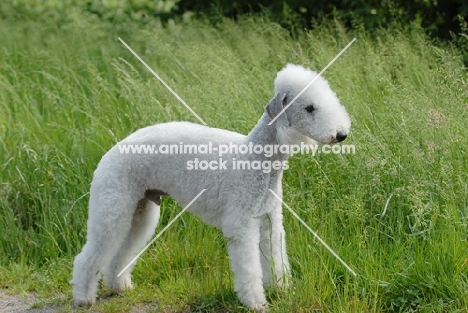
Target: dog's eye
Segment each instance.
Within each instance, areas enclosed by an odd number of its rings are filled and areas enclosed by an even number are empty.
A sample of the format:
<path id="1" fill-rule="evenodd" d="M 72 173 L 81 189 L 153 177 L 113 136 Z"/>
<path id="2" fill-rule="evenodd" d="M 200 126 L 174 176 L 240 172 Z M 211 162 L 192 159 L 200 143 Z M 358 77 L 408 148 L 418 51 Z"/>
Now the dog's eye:
<path id="1" fill-rule="evenodd" d="M 310 113 L 314 111 L 315 109 L 313 105 L 310 105 L 306 107 L 305 110 Z"/>

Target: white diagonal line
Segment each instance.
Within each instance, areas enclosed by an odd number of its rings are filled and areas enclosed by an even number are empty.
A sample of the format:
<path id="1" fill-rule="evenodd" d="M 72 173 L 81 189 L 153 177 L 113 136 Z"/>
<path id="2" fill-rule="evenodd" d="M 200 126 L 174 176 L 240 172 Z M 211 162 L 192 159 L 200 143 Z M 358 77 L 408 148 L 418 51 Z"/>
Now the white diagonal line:
<path id="1" fill-rule="evenodd" d="M 206 191 L 206 189 L 203 189 L 186 207 L 169 222 L 156 236 L 156 237 L 149 242 L 142 250 L 142 251 L 135 256 L 129 263 L 117 276 L 118 277 L 119 277 L 145 252 L 154 241 L 155 241 L 173 224 L 196 200 L 196 199 L 200 197 L 202 193 Z"/>
<path id="2" fill-rule="evenodd" d="M 202 124 L 206 126 L 207 125 L 195 111 L 189 106 L 186 103 L 178 94 L 173 91 L 167 83 L 157 74 L 136 54 L 119 36 L 118 39 L 135 57 L 153 74 L 170 92 L 188 109 Z"/>
<path id="3" fill-rule="evenodd" d="M 350 267 L 350 266 L 345 263 L 336 252 L 329 247 L 318 235 L 318 234 L 311 229 L 286 203 L 282 202 L 284 201 L 271 189 L 268 190 L 287 208 L 302 224 L 306 227 L 306 229 L 310 231 L 321 244 L 331 252 L 333 256 L 339 260 L 353 275 L 353 276 L 357 277 L 357 275 Z"/>
<path id="4" fill-rule="evenodd" d="M 285 110 L 295 102 L 299 96 L 307 90 L 315 81 L 319 77 L 345 52 L 356 40 L 356 38 L 354 38 L 337 56 L 329 62 L 327 66 L 305 87 L 303 88 L 301 92 L 292 99 L 290 103 L 289 103 L 281 110 L 279 114 L 278 114 L 272 119 L 268 125 L 272 125 L 275 120 L 282 114 L 283 114 Z"/>

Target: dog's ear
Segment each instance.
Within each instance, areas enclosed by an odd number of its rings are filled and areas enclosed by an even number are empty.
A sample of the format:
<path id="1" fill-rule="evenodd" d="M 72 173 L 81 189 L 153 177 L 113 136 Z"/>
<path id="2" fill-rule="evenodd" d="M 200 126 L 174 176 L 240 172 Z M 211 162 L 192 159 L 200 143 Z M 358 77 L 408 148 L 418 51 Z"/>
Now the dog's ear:
<path id="1" fill-rule="evenodd" d="M 274 119 L 283 109 L 287 104 L 287 99 L 286 94 L 277 93 L 273 99 L 266 105 L 265 110 L 270 119 Z M 285 111 L 283 114 L 286 116 Z"/>

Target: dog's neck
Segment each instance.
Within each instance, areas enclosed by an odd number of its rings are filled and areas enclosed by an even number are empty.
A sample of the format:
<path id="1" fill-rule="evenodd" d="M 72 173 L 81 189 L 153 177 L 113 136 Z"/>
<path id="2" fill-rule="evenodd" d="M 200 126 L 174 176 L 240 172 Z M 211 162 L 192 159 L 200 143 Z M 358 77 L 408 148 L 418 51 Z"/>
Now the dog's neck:
<path id="1" fill-rule="evenodd" d="M 247 136 L 245 143 L 246 144 L 252 143 L 254 145 L 260 145 L 264 146 L 269 145 L 278 145 L 282 144 L 278 139 L 278 132 L 276 122 L 271 125 L 268 125 L 271 120 L 265 112 L 261 117 L 256 125 Z M 271 157 L 271 160 L 286 160 L 289 156 L 289 154 L 281 153 L 279 151 Z"/>

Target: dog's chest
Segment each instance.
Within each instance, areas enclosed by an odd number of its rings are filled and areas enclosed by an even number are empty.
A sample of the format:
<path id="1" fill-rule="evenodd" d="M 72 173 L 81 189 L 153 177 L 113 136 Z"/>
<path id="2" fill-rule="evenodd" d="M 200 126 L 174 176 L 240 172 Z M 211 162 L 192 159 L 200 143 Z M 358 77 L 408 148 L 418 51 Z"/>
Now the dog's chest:
<path id="1" fill-rule="evenodd" d="M 246 210 L 250 211 L 253 216 L 260 216 L 272 212 L 277 205 L 278 205 L 277 200 L 271 192 L 270 190 L 276 193 L 278 193 L 280 189 L 281 181 L 281 174 L 278 176 L 278 172 L 274 172 L 267 175 L 260 175 L 256 177 L 256 180 L 251 180 L 255 182 L 255 186 L 252 186 L 247 195 L 243 195 L 247 201 L 245 205 Z"/>

